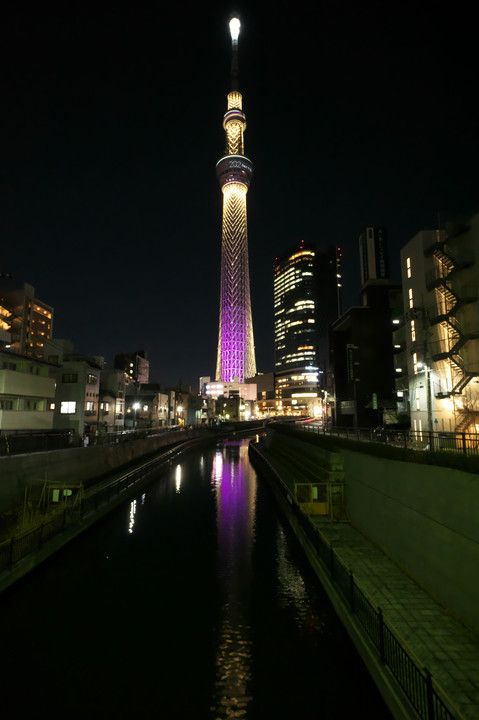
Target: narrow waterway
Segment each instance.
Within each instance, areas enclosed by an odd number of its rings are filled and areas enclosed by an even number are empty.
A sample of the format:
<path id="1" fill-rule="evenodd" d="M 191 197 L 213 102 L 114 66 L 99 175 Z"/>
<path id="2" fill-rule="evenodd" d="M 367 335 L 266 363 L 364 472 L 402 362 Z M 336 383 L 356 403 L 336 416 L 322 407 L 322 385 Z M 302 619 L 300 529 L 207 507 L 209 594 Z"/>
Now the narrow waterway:
<path id="1" fill-rule="evenodd" d="M 239 718 L 344 719 L 360 715 L 371 720 L 389 720 L 389 713 L 294 540 L 284 528 L 273 499 L 248 462 L 247 441 L 229 442 L 180 458 L 144 492 L 112 514 L 0 597 L 2 670 L 2 715 L 6 718 L 39 714 L 54 718 Z"/>

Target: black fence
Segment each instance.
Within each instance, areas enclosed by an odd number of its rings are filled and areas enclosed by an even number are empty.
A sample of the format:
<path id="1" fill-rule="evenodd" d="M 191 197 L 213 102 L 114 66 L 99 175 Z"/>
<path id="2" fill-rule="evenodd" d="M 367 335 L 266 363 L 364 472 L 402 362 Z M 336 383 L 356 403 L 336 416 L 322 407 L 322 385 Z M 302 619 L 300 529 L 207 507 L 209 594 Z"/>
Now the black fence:
<path id="1" fill-rule="evenodd" d="M 10 455 L 25 454 L 93 445 L 113 444 L 121 442 L 126 442 L 141 438 L 163 435 L 180 430 L 179 425 L 161 428 L 126 430 L 115 432 L 92 434 L 82 436 L 70 430 L 60 431 L 0 431 L 0 455 Z"/>
<path id="2" fill-rule="evenodd" d="M 421 720 L 456 720 L 456 716 L 452 714 L 441 698 L 428 669 L 420 668 L 403 646 L 385 620 L 381 608 L 374 605 L 357 583 L 353 574 L 344 564 L 331 546 L 314 526 L 307 516 L 303 513 L 273 466 L 256 445 L 251 442 L 249 446 L 249 452 L 252 463 L 261 472 L 273 478 L 279 491 L 288 503 L 327 571 L 330 578 L 365 631 L 376 649 L 381 660 L 389 669 L 397 681 Z"/>
<path id="3" fill-rule="evenodd" d="M 90 493 L 85 497 L 78 496 L 79 500 L 70 506 L 65 506 L 63 510 L 52 515 L 47 516 L 43 522 L 33 529 L 15 536 L 0 544 L 0 572 L 12 569 L 18 562 L 32 553 L 42 548 L 47 541 L 93 515 L 115 501 L 130 488 L 134 486 L 151 474 L 170 462 L 175 456 L 195 446 L 195 440 L 190 440 L 165 452 L 160 456 L 125 474 L 118 478 L 110 484 Z"/>
<path id="4" fill-rule="evenodd" d="M 444 452 L 479 455 L 479 433 L 455 432 L 437 432 L 390 429 L 386 427 L 357 429 L 313 424 L 302 422 L 295 422 L 295 428 L 301 430 L 317 434 L 343 438 L 364 442 L 380 443 L 396 447 L 405 448 L 421 451 Z"/>

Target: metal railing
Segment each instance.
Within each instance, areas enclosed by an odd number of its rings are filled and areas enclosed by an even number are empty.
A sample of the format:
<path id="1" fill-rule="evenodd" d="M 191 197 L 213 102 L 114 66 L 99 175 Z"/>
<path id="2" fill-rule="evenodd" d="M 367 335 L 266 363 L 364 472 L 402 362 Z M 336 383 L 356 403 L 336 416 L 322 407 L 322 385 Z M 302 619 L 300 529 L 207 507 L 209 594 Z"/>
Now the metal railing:
<path id="1" fill-rule="evenodd" d="M 330 426 L 309 425 L 302 422 L 295 422 L 295 429 L 313 433 L 363 442 L 379 443 L 401 448 L 424 451 L 437 452 L 450 452 L 454 453 L 479 455 L 479 433 L 461 432 L 450 432 L 402 430 L 390 429 L 386 426 L 374 429 L 370 428 L 357 428 L 359 429 Z"/>
<path id="2" fill-rule="evenodd" d="M 310 541 L 329 576 L 348 606 L 351 613 L 359 622 L 372 642 L 381 660 L 390 670 L 421 720 L 458 720 L 442 699 L 439 688 L 426 667 L 421 668 L 402 644 L 384 618 L 382 609 L 374 604 L 357 582 L 352 571 L 347 568 L 335 551 L 296 503 L 292 494 L 268 459 L 254 443 L 250 442 L 249 448 L 251 461 L 262 471 L 267 473 L 275 479 L 277 488 L 295 514 L 301 527 Z"/>
<path id="3" fill-rule="evenodd" d="M 101 433 L 96 435 L 82 436 L 68 430 L 46 431 L 10 431 L 0 430 L 0 455 L 7 455 L 26 454 L 94 445 L 113 444 L 148 437 L 163 435 L 180 430 L 179 425 L 166 427 L 145 429 L 140 428 L 115 432 Z M 88 440 L 84 441 L 86 436 Z"/>
<path id="4" fill-rule="evenodd" d="M 160 456 L 145 463 L 141 466 L 126 473 L 109 484 L 81 498 L 79 503 L 66 507 L 61 511 L 49 516 L 39 525 L 29 531 L 14 536 L 0 544 L 0 572 L 12 569 L 14 565 L 32 553 L 42 548 L 46 542 L 75 524 L 79 525 L 82 520 L 88 518 L 114 501 L 132 486 L 137 484 L 146 477 L 157 470 L 163 465 L 170 462 L 174 457 L 195 444 L 193 439 L 165 452 Z"/>

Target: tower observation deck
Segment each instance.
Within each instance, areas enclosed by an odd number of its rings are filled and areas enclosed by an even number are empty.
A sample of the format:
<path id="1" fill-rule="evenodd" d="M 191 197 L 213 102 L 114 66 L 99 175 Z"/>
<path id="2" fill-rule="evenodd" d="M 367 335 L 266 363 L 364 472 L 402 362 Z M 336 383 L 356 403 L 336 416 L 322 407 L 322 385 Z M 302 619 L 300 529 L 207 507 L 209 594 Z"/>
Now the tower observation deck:
<path id="1" fill-rule="evenodd" d="M 231 383 L 236 377 L 240 383 L 256 374 L 256 368 L 251 307 L 248 252 L 247 213 L 246 197 L 253 171 L 253 164 L 244 154 L 244 134 L 246 127 L 246 119 L 242 109 L 242 96 L 238 89 L 238 41 L 240 22 L 235 18 L 230 21 L 232 44 L 232 89 L 228 96 L 227 111 L 224 116 L 223 125 L 226 135 L 225 155 L 221 157 L 216 166 L 217 175 L 223 195 L 219 336 L 218 341 L 216 380 Z"/>

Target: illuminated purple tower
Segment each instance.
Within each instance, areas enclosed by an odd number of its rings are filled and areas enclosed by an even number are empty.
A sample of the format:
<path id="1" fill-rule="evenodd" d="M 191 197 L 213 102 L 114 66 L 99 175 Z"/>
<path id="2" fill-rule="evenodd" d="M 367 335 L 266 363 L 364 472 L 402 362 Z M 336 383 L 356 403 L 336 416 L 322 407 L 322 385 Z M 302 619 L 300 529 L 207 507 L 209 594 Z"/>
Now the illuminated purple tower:
<path id="1" fill-rule="evenodd" d="M 251 305 L 248 254 L 247 213 L 246 196 L 253 171 L 252 162 L 244 154 L 244 132 L 246 128 L 246 120 L 242 108 L 242 97 L 238 89 L 238 41 L 240 22 L 234 17 L 230 22 L 232 42 L 232 90 L 228 95 L 228 107 L 223 123 L 226 135 L 226 147 L 225 154 L 216 165 L 217 176 L 223 193 L 223 208 L 219 332 L 216 375 L 216 381 L 231 382 L 236 378 L 240 382 L 255 375 L 256 371 Z"/>

